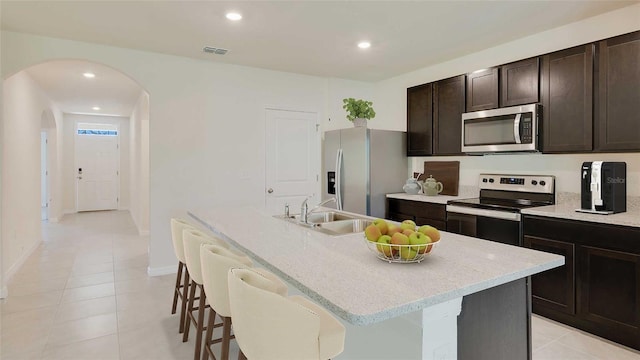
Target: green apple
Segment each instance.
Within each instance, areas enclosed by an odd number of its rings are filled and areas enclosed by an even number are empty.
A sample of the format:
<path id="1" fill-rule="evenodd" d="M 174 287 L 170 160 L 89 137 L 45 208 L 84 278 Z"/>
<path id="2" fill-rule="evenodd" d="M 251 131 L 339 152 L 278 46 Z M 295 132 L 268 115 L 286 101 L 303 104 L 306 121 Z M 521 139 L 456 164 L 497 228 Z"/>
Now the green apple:
<path id="1" fill-rule="evenodd" d="M 412 245 L 416 245 L 411 247 L 414 250 L 421 254 L 425 253 L 427 247 L 426 245 L 430 243 L 431 239 L 426 235 L 420 232 L 415 232 L 409 236 L 409 240 L 411 244 Z"/>
<path id="2" fill-rule="evenodd" d="M 416 223 L 412 220 L 405 220 L 400 224 L 401 229 L 410 229 L 415 231 L 416 227 Z"/>
<path id="3" fill-rule="evenodd" d="M 385 255 L 386 256 L 391 256 L 392 254 L 391 239 L 392 241 L 391 236 L 387 235 L 383 235 L 378 239 L 378 243 L 376 246 L 379 252 Z"/>
<path id="4" fill-rule="evenodd" d="M 422 225 L 417 231 L 426 235 L 430 238 L 432 242 L 436 242 L 440 240 L 440 232 L 435 227 L 428 225 Z"/>
<path id="5" fill-rule="evenodd" d="M 394 224 L 388 224 L 388 226 L 387 235 L 392 236 L 394 236 L 392 235 L 398 232 L 400 232 L 403 230 L 398 226 L 397 226 Z"/>
<path id="6" fill-rule="evenodd" d="M 372 222 L 380 229 L 382 235 L 386 235 L 388 232 L 388 226 L 387 222 L 383 219 L 377 219 Z"/>
<path id="7" fill-rule="evenodd" d="M 392 236 L 391 241 L 391 243 L 397 245 L 410 245 L 409 239 L 408 236 L 405 235 L 401 233 L 396 233 Z"/>
<path id="8" fill-rule="evenodd" d="M 375 224 L 371 224 L 365 228 L 365 236 L 368 240 L 373 242 L 377 242 L 378 240 L 382 235 L 382 234 L 379 228 Z"/>
<path id="9" fill-rule="evenodd" d="M 417 255 L 417 251 L 413 249 L 411 248 L 413 247 L 402 247 L 400 250 L 400 256 L 402 259 L 409 260 L 413 260 L 415 259 Z"/>

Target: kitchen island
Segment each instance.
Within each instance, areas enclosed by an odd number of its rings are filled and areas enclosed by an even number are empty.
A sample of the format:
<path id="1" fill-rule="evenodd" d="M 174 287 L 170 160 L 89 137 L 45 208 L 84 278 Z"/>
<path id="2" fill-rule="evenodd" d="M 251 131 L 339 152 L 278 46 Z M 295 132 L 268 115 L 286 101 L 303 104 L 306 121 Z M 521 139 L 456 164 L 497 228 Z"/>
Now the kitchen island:
<path id="1" fill-rule="evenodd" d="M 329 236 L 291 222 L 276 218 L 259 209 L 249 208 L 228 209 L 191 210 L 190 215 L 214 233 L 238 248 L 346 322 L 347 330 L 344 353 L 337 359 L 367 359 L 371 358 L 424 359 L 475 358 L 530 358 L 530 293 L 528 283 L 529 276 L 564 264 L 564 258 L 560 256 L 444 232 L 441 239 L 432 252 L 420 263 L 404 264 L 388 263 L 379 259 L 368 248 L 362 233 L 337 236 Z M 480 348 L 486 350 L 487 355 L 483 355 Z"/>

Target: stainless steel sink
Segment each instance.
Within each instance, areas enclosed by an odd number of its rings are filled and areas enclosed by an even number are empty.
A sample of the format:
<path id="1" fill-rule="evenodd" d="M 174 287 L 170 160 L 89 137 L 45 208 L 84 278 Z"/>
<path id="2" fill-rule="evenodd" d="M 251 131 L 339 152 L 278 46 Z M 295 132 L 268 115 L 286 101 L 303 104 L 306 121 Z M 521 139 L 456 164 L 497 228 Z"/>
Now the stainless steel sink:
<path id="1" fill-rule="evenodd" d="M 339 235 L 355 233 L 364 231 L 366 227 L 372 223 L 372 220 L 358 219 L 353 219 L 349 220 L 343 220 L 321 223 L 314 228 L 320 231 L 332 235 Z"/>
<path id="2" fill-rule="evenodd" d="M 351 220 L 356 219 L 356 217 L 341 213 L 332 211 L 326 212 L 315 212 L 308 215 L 308 222 L 317 224 L 318 223 L 324 223 L 338 221 L 347 220 Z M 296 215 L 294 218 L 299 221 L 300 215 Z"/>
<path id="3" fill-rule="evenodd" d="M 363 232 L 366 227 L 372 223 L 372 220 L 364 219 L 348 214 L 332 211 L 326 212 L 316 212 L 308 215 L 308 223 L 306 224 L 300 222 L 300 215 L 297 215 L 286 218 L 280 214 L 273 217 L 291 222 L 328 235 L 334 236 L 350 234 L 359 232 Z"/>

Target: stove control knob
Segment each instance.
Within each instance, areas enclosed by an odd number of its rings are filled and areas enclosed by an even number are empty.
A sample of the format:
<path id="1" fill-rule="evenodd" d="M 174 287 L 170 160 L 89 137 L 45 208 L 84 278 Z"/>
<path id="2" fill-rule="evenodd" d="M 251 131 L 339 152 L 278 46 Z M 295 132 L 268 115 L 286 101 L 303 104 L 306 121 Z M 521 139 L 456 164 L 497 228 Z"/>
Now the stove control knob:
<path id="1" fill-rule="evenodd" d="M 539 183 L 535 180 L 533 180 L 532 179 L 531 184 L 535 186 L 536 185 Z"/>
<path id="2" fill-rule="evenodd" d="M 484 177 L 482 181 L 485 183 L 487 182 L 487 179 L 485 178 Z"/>
<path id="3" fill-rule="evenodd" d="M 492 179 L 491 177 L 489 180 L 490 183 L 493 183 L 494 181 L 493 177 Z"/>
<path id="4" fill-rule="evenodd" d="M 539 182 L 541 186 L 545 186 L 546 184 L 547 183 L 543 180 L 542 180 Z"/>

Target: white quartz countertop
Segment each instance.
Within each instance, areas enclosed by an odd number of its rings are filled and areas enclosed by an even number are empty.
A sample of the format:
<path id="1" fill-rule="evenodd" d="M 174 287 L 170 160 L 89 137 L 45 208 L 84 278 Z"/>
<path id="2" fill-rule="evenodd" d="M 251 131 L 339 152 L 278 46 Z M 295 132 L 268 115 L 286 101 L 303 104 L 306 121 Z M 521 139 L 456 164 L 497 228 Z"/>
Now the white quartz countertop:
<path id="1" fill-rule="evenodd" d="M 640 227 L 640 197 L 627 197 L 627 211 L 622 213 L 606 215 L 583 213 L 574 211 L 581 207 L 580 198 L 580 194 L 562 193 L 557 196 L 556 204 L 548 206 L 527 208 L 522 210 L 521 213 L 527 215 L 534 215 L 573 220 L 634 227 Z"/>
<path id="2" fill-rule="evenodd" d="M 425 202 L 439 204 L 446 204 L 450 201 L 463 199 L 474 198 L 479 197 L 479 191 L 477 187 L 465 186 L 459 186 L 458 196 L 441 195 L 429 196 L 422 194 L 411 195 L 404 193 L 397 193 L 387 194 L 386 197 L 389 198 Z"/>
<path id="3" fill-rule="evenodd" d="M 226 209 L 191 210 L 190 215 L 217 235 L 234 245 L 276 274 L 300 289 L 304 293 L 334 313 L 352 324 L 365 325 L 381 321 L 535 274 L 564 264 L 565 259 L 561 256 L 445 232 L 431 253 L 420 263 L 401 264 L 382 261 L 368 248 L 362 233 L 332 237 L 284 220 L 275 218 L 260 210 L 252 208 Z"/>

